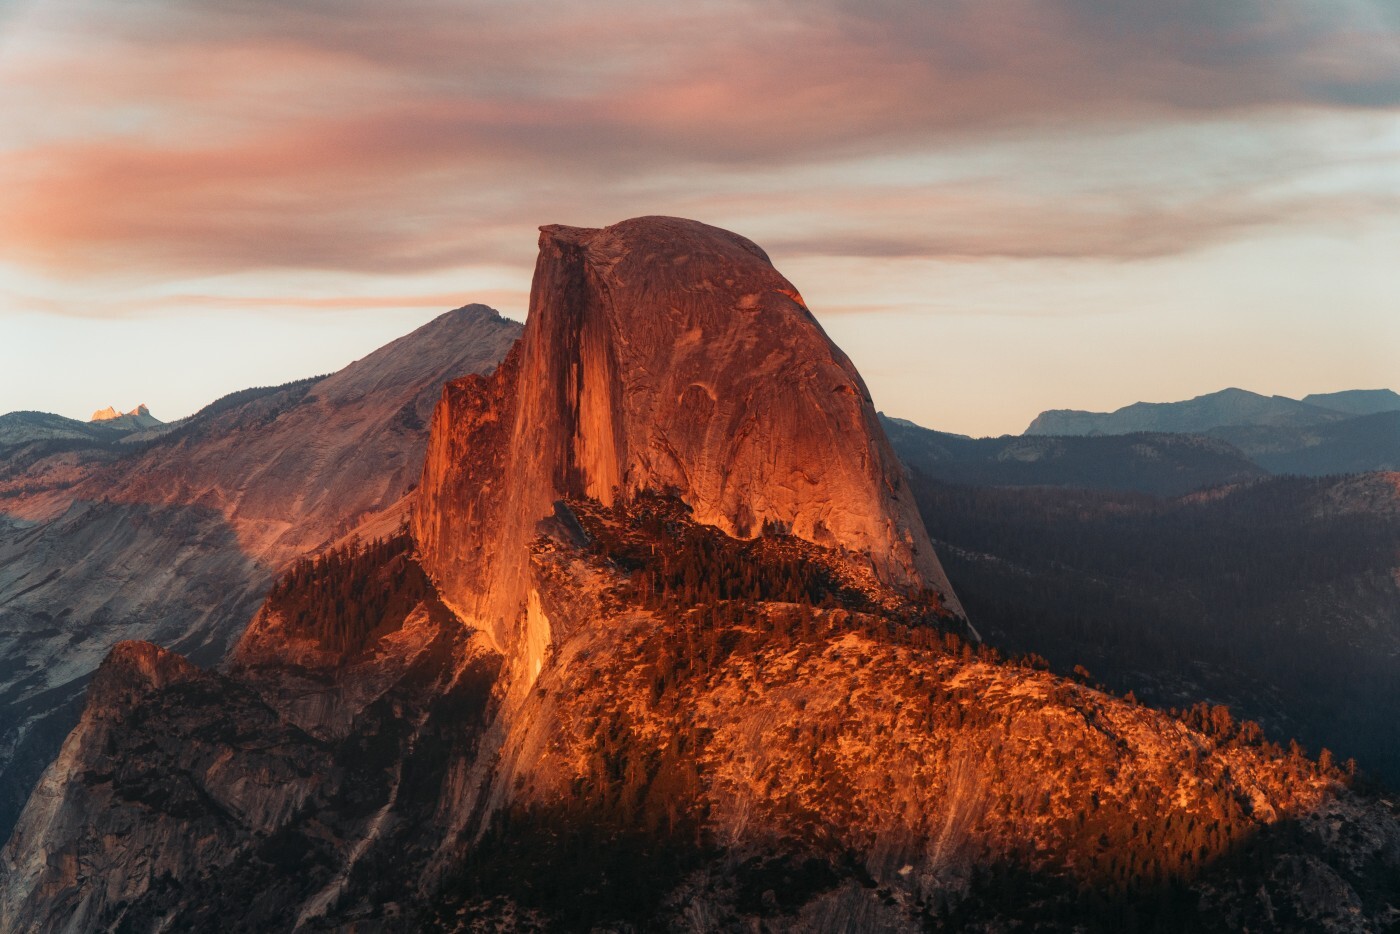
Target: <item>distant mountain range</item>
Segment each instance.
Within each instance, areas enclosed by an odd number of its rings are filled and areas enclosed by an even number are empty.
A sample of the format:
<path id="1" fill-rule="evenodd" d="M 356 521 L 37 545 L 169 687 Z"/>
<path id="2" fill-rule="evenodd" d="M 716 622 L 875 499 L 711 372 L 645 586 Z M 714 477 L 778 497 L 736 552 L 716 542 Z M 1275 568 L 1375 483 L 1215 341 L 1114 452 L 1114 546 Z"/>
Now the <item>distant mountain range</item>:
<path id="1" fill-rule="evenodd" d="M 1118 491 L 1133 491 L 1173 497 L 1206 487 L 1237 483 L 1269 476 L 1269 471 L 1245 456 L 1236 446 L 1215 437 L 1154 432 L 1114 436 L 1094 436 L 974 438 L 931 430 L 902 419 L 883 416 L 885 431 L 903 462 L 929 479 L 976 486 L 1065 487 Z"/>
<path id="2" fill-rule="evenodd" d="M 145 405 L 123 414 L 110 407 L 96 412 L 90 421 L 85 422 L 50 413 L 31 411 L 19 411 L 0 415 L 0 457 L 15 447 L 53 441 L 77 441 L 99 445 L 163 427 L 167 424 L 154 417 Z"/>
<path id="3" fill-rule="evenodd" d="M 886 417 L 885 428 L 903 460 L 929 478 L 954 483 L 1008 486 L 1053 486 L 1172 495 L 1273 474 L 1322 475 L 1400 470 L 1400 394 L 1386 388 L 1309 395 L 1300 400 L 1232 388 L 1180 402 L 1134 404 L 1109 413 L 1062 410 L 1043 411 L 1020 436 L 976 439 L 927 429 L 900 419 Z"/>
<path id="4" fill-rule="evenodd" d="M 1301 400 L 1259 394 L 1233 388 L 1183 401 L 1168 403 L 1137 403 L 1107 414 L 1055 409 L 1041 413 L 1026 430 L 1025 437 L 1102 437 L 1144 432 L 1202 435 L 1229 443 L 1257 467 L 1274 474 L 1322 475 L 1400 469 L 1400 394 L 1388 389 L 1356 390 L 1306 396 Z"/>
<path id="5" fill-rule="evenodd" d="M 1140 432 L 1202 433 L 1217 429 L 1241 426 L 1295 428 L 1326 424 L 1357 416 L 1400 410 L 1400 396 L 1390 390 L 1355 390 L 1326 394 L 1316 394 L 1297 400 L 1282 396 L 1267 396 L 1236 388 L 1230 388 L 1184 401 L 1164 403 L 1135 403 L 1110 413 L 1101 413 L 1073 410 L 1047 410 L 1034 419 L 1023 434 L 1045 436 L 1119 435 Z"/>

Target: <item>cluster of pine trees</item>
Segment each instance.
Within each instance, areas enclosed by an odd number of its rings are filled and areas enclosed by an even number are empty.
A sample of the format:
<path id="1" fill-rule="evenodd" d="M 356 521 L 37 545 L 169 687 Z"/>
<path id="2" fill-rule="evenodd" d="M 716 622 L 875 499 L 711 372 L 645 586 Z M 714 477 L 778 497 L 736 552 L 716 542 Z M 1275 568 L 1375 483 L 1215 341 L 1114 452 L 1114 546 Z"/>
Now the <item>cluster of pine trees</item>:
<path id="1" fill-rule="evenodd" d="M 358 538 L 313 557 L 299 559 L 273 587 L 267 599 L 268 609 L 281 614 L 289 631 L 311 636 L 327 651 L 345 655 L 357 653 L 377 637 L 398 627 L 415 606 L 436 596 L 433 587 L 412 554 L 413 542 L 406 529 L 401 528 L 395 535 L 364 542 Z"/>
<path id="2" fill-rule="evenodd" d="M 628 598 L 669 618 L 696 609 L 705 611 L 716 625 L 743 622 L 743 607 L 766 602 L 892 616 L 905 625 L 946 626 L 948 619 L 932 591 L 904 600 L 897 611 L 878 603 L 874 596 L 843 572 L 839 555 L 792 535 L 779 523 L 765 522 L 755 539 L 736 539 L 715 528 L 694 522 L 688 507 L 673 493 L 641 491 L 605 510 L 595 502 L 575 503 L 575 511 L 593 543 L 593 551 L 629 575 Z"/>
<path id="3" fill-rule="evenodd" d="M 868 602 L 864 595 L 850 588 L 803 543 L 789 535 L 775 523 L 766 523 L 758 539 L 737 540 L 714 528 L 694 522 L 685 504 L 672 494 L 642 490 L 608 510 L 599 510 L 594 503 L 576 510 L 594 542 L 594 550 L 630 574 L 634 598 L 648 608 L 676 611 L 697 606 L 713 606 L 727 602 L 774 602 L 821 606 L 863 606 Z"/>
<path id="4" fill-rule="evenodd" d="M 714 528 L 694 522 L 688 507 L 672 493 L 640 491 L 606 509 L 594 502 L 574 503 L 572 508 L 591 540 L 594 553 L 625 572 L 628 580 L 623 599 L 650 610 L 666 620 L 677 650 L 664 649 L 655 665 L 653 702 L 663 701 L 681 678 L 709 675 L 732 656 L 753 653 L 775 644 L 785 649 L 822 643 L 843 632 L 860 632 L 881 641 L 950 653 L 997 663 L 1003 658 L 995 648 L 967 641 L 960 621 L 952 621 L 942 613 L 936 594 L 929 592 L 907 601 L 896 611 L 877 605 L 870 595 L 842 578 L 837 560 L 824 548 L 794 537 L 776 523 L 765 523 L 757 539 L 735 539 Z"/>

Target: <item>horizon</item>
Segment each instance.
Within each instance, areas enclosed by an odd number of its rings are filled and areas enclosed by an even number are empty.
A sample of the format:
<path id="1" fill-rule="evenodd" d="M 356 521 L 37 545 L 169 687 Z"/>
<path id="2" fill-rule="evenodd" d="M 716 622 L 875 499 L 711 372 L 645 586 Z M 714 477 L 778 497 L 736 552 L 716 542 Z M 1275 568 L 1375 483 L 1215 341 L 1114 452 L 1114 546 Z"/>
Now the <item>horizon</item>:
<path id="1" fill-rule="evenodd" d="M 317 371 L 282 377 L 273 375 L 266 380 L 233 386 L 197 402 L 186 411 L 171 415 L 144 397 L 135 402 L 113 400 L 96 405 L 83 415 L 74 408 L 63 412 L 51 409 L 0 406 L 0 415 L 25 411 L 35 411 L 58 415 L 83 422 L 92 422 L 91 415 L 109 408 L 126 415 L 141 405 L 148 406 L 153 416 L 166 424 L 186 418 L 225 395 L 247 389 L 274 386 L 305 379 L 328 376 L 376 351 L 391 342 L 444 315 L 479 302 L 468 302 L 455 308 L 436 313 L 405 331 L 395 334 L 369 350 L 343 362 Z M 1355 385 L 1334 389 L 1311 389 L 1295 394 L 1263 391 L 1240 385 L 1232 384 L 1173 399 L 1136 399 L 1109 408 L 1087 409 L 1071 409 L 1065 406 L 1046 405 L 1029 414 L 1021 429 L 975 434 L 925 422 L 883 405 L 872 387 L 875 408 L 883 415 L 913 423 L 920 427 L 947 433 L 967 435 L 971 437 L 997 437 L 1021 434 L 1034 418 L 1048 411 L 1061 410 L 1109 413 L 1127 406 L 1141 403 L 1164 404 L 1188 401 L 1230 390 L 1239 390 L 1267 397 L 1281 397 L 1300 401 L 1309 394 L 1319 395 L 1345 391 L 1394 391 L 1392 387 Z M 522 324 L 526 315 L 513 315 L 487 305 L 503 318 Z M 855 361 L 864 378 L 864 369 Z M 280 371 L 268 370 L 271 375 Z"/>
<path id="2" fill-rule="evenodd" d="M 560 3 L 526 19 L 503 4 L 257 4 L 29 0 L 0 7 L 0 326 L 9 352 L 0 374 L 0 410 L 44 410 L 73 417 L 144 400 L 160 417 L 178 418 L 228 392 L 333 371 L 454 306 L 477 300 L 523 320 L 539 224 L 601 226 L 642 214 L 680 214 L 741 233 L 763 247 L 863 375 L 880 409 L 929 427 L 978 437 L 1018 433 L 1046 408 L 1110 411 L 1137 401 L 1182 400 L 1234 385 L 1290 397 L 1391 383 L 1400 368 L 1400 278 L 1391 273 L 1400 233 L 1400 13 L 1379 0 L 1181 5 L 1074 0 L 997 7 L 734 0 L 673 11 L 617 0 L 580 11 Z"/>

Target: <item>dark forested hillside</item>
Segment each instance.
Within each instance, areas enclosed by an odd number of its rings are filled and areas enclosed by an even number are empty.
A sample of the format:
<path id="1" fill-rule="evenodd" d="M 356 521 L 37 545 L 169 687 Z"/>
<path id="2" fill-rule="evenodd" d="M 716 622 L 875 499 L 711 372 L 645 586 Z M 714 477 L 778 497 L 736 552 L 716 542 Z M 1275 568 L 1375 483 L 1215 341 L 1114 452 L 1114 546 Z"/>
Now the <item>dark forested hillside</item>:
<path id="1" fill-rule="evenodd" d="M 1400 564 L 1400 523 L 1393 512 L 1345 508 L 1351 481 L 1335 478 L 1277 478 L 1177 499 L 1079 490 L 980 488 L 942 483 L 915 474 L 914 489 L 927 525 L 971 618 L 985 637 L 1011 651 L 1039 652 L 1064 672 L 1081 663 L 1109 685 L 1165 707 L 1205 700 L 1228 704 L 1240 714 L 1262 721 L 1273 737 L 1296 736 L 1315 752 L 1324 745 L 1395 786 L 1400 780 L 1400 594 L 1395 567 Z"/>
<path id="2" fill-rule="evenodd" d="M 357 538 L 321 554 L 300 559 L 271 588 L 266 603 L 269 611 L 283 614 L 288 631 L 313 638 L 325 651 L 352 656 L 378 635 L 389 620 L 393 626 L 419 604 L 437 606 L 430 583 L 411 557 L 412 543 L 405 529 L 388 538 L 378 538 L 366 543 Z"/>
<path id="3" fill-rule="evenodd" d="M 1211 435 L 1227 441 L 1243 450 L 1253 462 L 1271 473 L 1313 475 L 1400 469 L 1400 411 L 1383 411 L 1316 426 L 1304 427 L 1268 426 L 1239 426 L 1211 430 Z"/>
<path id="4" fill-rule="evenodd" d="M 1177 495 L 1205 487 L 1241 482 L 1269 474 L 1227 441 L 1198 435 L 1154 433 L 1063 437 L 1011 436 L 974 438 L 927 429 L 905 420 L 885 417 L 881 421 L 901 460 L 930 479 L 978 485 L 1078 487 Z"/>
<path id="5" fill-rule="evenodd" d="M 1174 471 L 1189 481 L 1191 471 L 1211 466 L 1203 456 L 1213 447 L 1241 458 L 1263 473 L 1318 476 L 1352 472 L 1400 470 L 1400 396 L 1390 390 L 1355 390 L 1307 396 L 1302 401 L 1230 389 L 1180 402 L 1134 404 L 1108 414 L 1056 409 L 1041 413 L 1020 438 L 972 439 L 930 431 L 894 418 L 885 426 L 906 460 L 932 478 L 956 482 L 1007 485 L 1078 485 L 1101 489 L 1133 489 L 1170 495 L 1190 488 L 1169 483 Z M 910 444 L 910 430 L 942 439 L 932 445 L 926 436 Z M 1224 477 L 1200 482 L 1198 486 L 1232 481 Z M 1155 451 L 1142 449 L 1138 441 L 1150 441 Z M 1078 480 L 1064 478 L 1069 471 L 1078 473 Z"/>

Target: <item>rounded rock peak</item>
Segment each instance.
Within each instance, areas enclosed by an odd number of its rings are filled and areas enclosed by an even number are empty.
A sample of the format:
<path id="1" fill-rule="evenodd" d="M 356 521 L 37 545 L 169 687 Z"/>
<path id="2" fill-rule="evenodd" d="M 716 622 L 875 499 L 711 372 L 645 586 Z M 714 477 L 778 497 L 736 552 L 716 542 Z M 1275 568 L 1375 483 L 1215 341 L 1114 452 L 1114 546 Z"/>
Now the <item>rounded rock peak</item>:
<path id="1" fill-rule="evenodd" d="M 643 249 L 651 255 L 678 256 L 698 247 L 739 249 L 771 265 L 769 255 L 754 242 L 743 236 L 728 230 L 691 219 L 660 215 L 649 215 L 629 219 L 601 228 L 590 228 L 556 224 L 541 226 L 540 248 L 550 245 L 589 248 L 606 248 L 608 253 L 618 249 L 627 252 Z"/>

